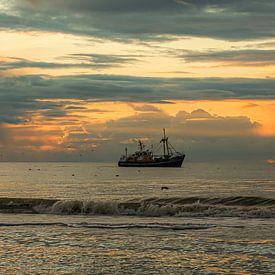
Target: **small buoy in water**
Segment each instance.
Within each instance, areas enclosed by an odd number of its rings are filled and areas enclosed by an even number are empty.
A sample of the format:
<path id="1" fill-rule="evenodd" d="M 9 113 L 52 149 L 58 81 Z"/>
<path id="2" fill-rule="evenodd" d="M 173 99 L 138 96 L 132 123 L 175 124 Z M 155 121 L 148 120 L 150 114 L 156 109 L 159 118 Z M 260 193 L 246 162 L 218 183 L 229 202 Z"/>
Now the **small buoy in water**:
<path id="1" fill-rule="evenodd" d="M 30 167 L 29 170 L 32 170 Z"/>
<path id="2" fill-rule="evenodd" d="M 138 170 L 139 173 L 141 170 Z"/>
<path id="3" fill-rule="evenodd" d="M 72 176 L 75 176 L 75 174 L 72 174 Z"/>
<path id="4" fill-rule="evenodd" d="M 168 190 L 170 188 L 166 186 L 162 186 L 161 189 L 162 190 Z"/>
<path id="5" fill-rule="evenodd" d="M 119 177 L 118 173 L 116 176 L 117 177 Z"/>

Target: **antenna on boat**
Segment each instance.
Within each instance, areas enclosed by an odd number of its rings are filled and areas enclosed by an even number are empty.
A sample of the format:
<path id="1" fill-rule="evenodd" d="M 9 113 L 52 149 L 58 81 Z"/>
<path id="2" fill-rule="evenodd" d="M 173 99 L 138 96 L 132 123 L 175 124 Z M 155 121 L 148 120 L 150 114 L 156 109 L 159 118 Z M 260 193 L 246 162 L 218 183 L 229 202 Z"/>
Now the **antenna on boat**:
<path id="1" fill-rule="evenodd" d="M 126 146 L 125 148 L 125 154 L 127 158 L 127 156 L 128 150 Z"/>

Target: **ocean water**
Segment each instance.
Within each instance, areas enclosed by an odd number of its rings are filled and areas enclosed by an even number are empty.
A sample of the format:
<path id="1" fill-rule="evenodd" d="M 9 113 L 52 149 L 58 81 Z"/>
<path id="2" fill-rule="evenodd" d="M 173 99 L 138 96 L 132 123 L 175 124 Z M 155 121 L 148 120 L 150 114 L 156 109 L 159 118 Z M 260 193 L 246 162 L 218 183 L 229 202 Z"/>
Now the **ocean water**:
<path id="1" fill-rule="evenodd" d="M 187 161 L 182 168 L 120 168 L 111 163 L 0 163 L 0 274 L 275 274 L 275 166 L 264 162 L 254 163 L 233 162 L 215 163 L 192 163 Z"/>

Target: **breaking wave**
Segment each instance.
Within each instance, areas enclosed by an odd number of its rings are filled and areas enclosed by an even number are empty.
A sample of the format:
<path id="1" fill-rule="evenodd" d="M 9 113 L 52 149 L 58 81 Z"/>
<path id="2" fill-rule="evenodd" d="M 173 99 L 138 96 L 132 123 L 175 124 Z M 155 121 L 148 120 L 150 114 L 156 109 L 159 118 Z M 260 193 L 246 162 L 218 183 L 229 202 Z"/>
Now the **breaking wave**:
<path id="1" fill-rule="evenodd" d="M 0 198 L 0 213 L 18 213 L 49 214 L 64 214 L 71 215 L 75 214 L 88 215 L 121 215 L 144 216 L 150 216 L 154 217 L 165 216 L 190 217 L 236 217 L 259 218 L 275 218 L 275 199 L 258 197 L 248 197 L 240 196 L 238 197 L 210 198 L 197 197 L 175 198 L 159 198 L 135 199 L 124 201 L 93 201 L 67 200 L 45 199 L 4 198 Z"/>

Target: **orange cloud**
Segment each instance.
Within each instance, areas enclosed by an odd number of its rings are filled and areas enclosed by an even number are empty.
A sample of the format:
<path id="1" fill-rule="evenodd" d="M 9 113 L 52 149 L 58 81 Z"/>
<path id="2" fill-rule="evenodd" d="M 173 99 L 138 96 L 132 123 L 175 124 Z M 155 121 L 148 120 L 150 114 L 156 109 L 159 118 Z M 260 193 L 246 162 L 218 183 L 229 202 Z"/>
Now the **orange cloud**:
<path id="1" fill-rule="evenodd" d="M 163 127 L 167 128 L 169 134 L 177 140 L 198 140 L 210 139 L 217 140 L 225 138 L 226 141 L 244 138 L 254 138 L 260 141 L 266 138 L 275 136 L 275 126 L 274 122 L 275 108 L 275 101 L 251 100 L 200 101 L 173 101 L 173 104 L 146 103 L 108 102 L 87 102 L 79 100 L 73 101 L 55 99 L 51 103 L 57 103 L 64 113 L 57 117 L 47 116 L 46 110 L 39 110 L 29 113 L 28 121 L 17 124 L 4 124 L 9 133 L 9 137 L 4 139 L 11 142 L 6 146 L 17 152 L 58 153 L 73 155 L 96 151 L 103 153 L 107 150 L 113 150 L 119 144 L 132 142 L 133 138 L 142 138 L 147 140 L 158 136 Z"/>

